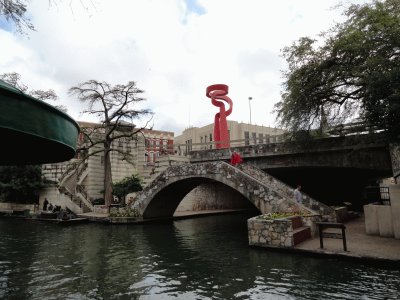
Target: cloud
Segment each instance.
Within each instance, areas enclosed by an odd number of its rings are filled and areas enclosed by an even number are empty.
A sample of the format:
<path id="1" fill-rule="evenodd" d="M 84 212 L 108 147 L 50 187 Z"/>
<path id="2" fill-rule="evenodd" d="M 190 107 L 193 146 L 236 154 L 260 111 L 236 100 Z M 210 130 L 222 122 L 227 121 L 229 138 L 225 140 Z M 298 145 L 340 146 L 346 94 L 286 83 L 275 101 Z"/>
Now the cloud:
<path id="1" fill-rule="evenodd" d="M 285 63 L 280 54 L 280 50 L 302 36 L 313 36 L 328 28 L 341 19 L 339 11 L 329 10 L 337 1 L 289 0 L 274 1 L 256 0 L 164 0 L 106 1 L 95 0 L 74 2 L 61 1 L 51 7 L 47 1 L 35 1 L 28 7 L 31 20 L 37 30 L 29 33 L 29 37 L 11 33 L 6 25 L 0 26 L 0 72 L 18 72 L 30 87 L 36 89 L 53 88 L 61 98 L 60 103 L 68 107 L 68 112 L 74 119 L 93 121 L 90 117 L 81 115 L 83 105 L 67 93 L 70 87 L 90 79 L 104 80 L 116 84 L 133 80 L 145 91 L 146 105 L 155 112 L 154 129 L 174 131 L 178 135 L 187 126 L 201 126 L 212 123 L 216 109 L 205 95 L 205 90 L 208 85 L 219 83 L 228 84 L 234 105 L 233 113 L 228 119 L 248 122 L 250 113 L 248 97 L 253 97 L 251 104 L 253 123 L 274 126 L 275 117 L 272 113 L 273 105 L 279 101 L 282 81 L 281 70 L 285 68 Z"/>

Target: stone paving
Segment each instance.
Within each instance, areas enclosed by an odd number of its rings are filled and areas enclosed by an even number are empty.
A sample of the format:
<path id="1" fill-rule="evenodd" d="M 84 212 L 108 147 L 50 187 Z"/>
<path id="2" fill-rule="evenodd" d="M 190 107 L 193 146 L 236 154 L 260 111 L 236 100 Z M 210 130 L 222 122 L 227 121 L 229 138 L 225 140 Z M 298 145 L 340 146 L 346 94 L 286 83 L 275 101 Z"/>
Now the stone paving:
<path id="1" fill-rule="evenodd" d="M 324 248 L 320 250 L 320 243 L 319 236 L 303 242 L 294 247 L 293 251 L 297 250 L 300 252 L 304 251 L 306 252 L 331 255 L 337 255 L 349 257 L 353 257 L 371 259 L 390 260 L 400 262 L 400 239 L 388 238 L 377 236 L 367 235 L 365 230 L 364 215 L 345 223 L 346 228 L 347 252 L 343 251 L 343 244 L 342 239 L 323 238 Z M 334 231 L 339 232 L 335 229 L 327 229 L 328 232 Z"/>

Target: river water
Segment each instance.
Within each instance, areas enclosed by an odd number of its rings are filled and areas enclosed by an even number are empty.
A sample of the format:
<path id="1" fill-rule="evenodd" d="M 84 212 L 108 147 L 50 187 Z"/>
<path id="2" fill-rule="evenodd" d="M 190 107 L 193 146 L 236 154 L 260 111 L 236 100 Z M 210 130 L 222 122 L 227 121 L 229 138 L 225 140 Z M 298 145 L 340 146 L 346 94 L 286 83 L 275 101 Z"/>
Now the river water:
<path id="1" fill-rule="evenodd" d="M 248 246 L 246 220 L 246 215 L 224 215 L 182 220 L 162 224 L 130 225 L 109 225 L 93 223 L 64 227 L 54 224 L 15 219 L 0 219 L 0 299 L 400 299 L 400 270 L 394 266 L 372 265 L 359 261 L 309 257 L 305 255 L 274 252 Z"/>

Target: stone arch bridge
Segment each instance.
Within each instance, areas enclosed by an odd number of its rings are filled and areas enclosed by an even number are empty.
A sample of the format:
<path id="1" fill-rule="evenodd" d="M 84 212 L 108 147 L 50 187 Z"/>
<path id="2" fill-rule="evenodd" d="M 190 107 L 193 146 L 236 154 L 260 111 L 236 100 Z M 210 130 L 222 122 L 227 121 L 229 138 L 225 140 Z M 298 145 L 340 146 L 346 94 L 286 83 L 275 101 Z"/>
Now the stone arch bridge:
<path id="1" fill-rule="evenodd" d="M 145 219 L 156 218 L 165 218 L 172 217 L 179 204 L 188 193 L 198 186 L 205 183 L 218 182 L 232 189 L 250 201 L 261 213 L 276 212 L 301 211 L 321 215 L 323 218 L 334 221 L 335 217 L 333 209 L 317 201 L 306 195 L 302 206 L 298 204 L 292 199 L 293 188 L 278 180 L 254 166 L 250 164 L 241 164 L 238 168 L 222 161 L 210 162 L 183 164 L 170 167 L 160 174 L 137 195 L 134 207 L 138 209 L 141 215 Z"/>

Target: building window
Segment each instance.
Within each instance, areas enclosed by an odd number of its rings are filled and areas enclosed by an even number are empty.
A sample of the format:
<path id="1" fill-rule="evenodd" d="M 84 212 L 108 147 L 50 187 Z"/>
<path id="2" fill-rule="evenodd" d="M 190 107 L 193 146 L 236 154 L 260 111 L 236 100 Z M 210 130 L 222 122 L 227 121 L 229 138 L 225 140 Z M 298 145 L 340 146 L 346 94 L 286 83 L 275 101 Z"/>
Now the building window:
<path id="1" fill-rule="evenodd" d="M 257 144 L 257 137 L 256 133 L 253 132 L 252 135 L 253 144 Z"/>
<path id="2" fill-rule="evenodd" d="M 266 143 L 270 143 L 270 137 L 267 133 L 265 136 L 265 141 Z"/>
<path id="3" fill-rule="evenodd" d="M 247 131 L 244 132 L 245 145 L 248 146 L 249 145 L 249 141 L 250 137 L 249 136 L 249 132 Z"/>
<path id="4" fill-rule="evenodd" d="M 261 132 L 259 135 L 259 144 L 263 144 L 263 135 Z"/>
<path id="5" fill-rule="evenodd" d="M 186 152 L 193 150 L 192 149 L 192 140 L 190 140 L 192 139 L 188 140 L 184 143 L 186 143 Z"/>

